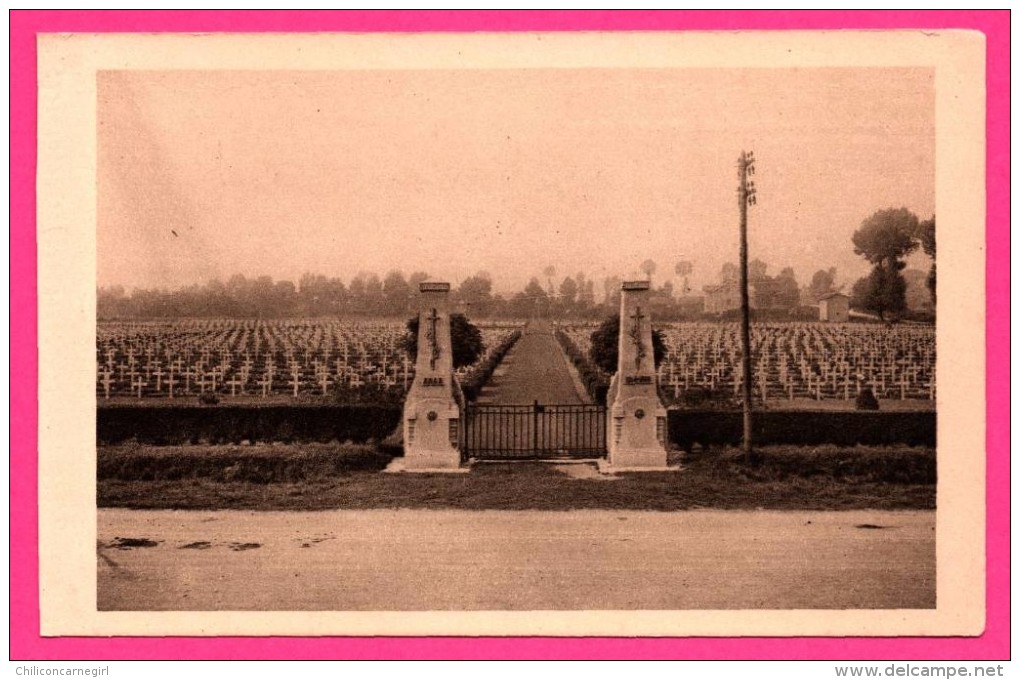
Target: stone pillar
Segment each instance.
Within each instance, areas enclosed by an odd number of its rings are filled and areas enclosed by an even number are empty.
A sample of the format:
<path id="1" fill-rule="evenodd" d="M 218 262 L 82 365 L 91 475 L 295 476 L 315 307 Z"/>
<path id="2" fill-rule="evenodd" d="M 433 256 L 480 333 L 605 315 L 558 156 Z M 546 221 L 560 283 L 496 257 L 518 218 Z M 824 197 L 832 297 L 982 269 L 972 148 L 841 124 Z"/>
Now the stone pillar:
<path id="1" fill-rule="evenodd" d="M 421 295 L 415 376 L 405 401 L 403 419 L 403 434 L 404 448 L 403 469 L 425 471 L 458 470 L 462 464 L 459 448 L 460 408 L 459 389 L 455 382 L 453 368 L 449 300 L 450 283 L 425 282 L 420 284 Z"/>
<path id="2" fill-rule="evenodd" d="M 607 399 L 608 412 L 607 433 L 608 467 L 615 470 L 667 470 L 666 443 L 667 432 L 666 411 L 658 397 L 649 308 L 649 281 L 630 281 L 622 284 L 617 372 L 613 377 Z"/>

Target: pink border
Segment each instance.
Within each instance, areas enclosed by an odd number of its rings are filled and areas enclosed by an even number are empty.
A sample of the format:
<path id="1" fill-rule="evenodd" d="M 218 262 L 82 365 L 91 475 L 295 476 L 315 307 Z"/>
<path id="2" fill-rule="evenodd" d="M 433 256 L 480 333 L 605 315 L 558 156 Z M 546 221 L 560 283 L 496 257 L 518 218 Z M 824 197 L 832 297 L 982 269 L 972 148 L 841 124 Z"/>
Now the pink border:
<path id="1" fill-rule="evenodd" d="M 10 472 L 11 588 L 11 660 L 67 659 L 563 659 L 1009 659 L 1009 627 L 1009 14 L 1007 10 L 987 11 L 474 11 L 422 12 L 416 11 L 11 11 L 11 168 L 11 468 Z M 692 638 L 685 639 L 549 638 L 43 638 L 39 637 L 38 553 L 23 546 L 37 546 L 37 371 L 35 198 L 36 76 L 36 34 L 42 32 L 250 32 L 507 31 L 801 29 L 886 28 L 971 29 L 986 34 L 988 59 L 987 160 L 987 420 L 988 481 L 987 504 L 987 628 L 978 638 Z"/>

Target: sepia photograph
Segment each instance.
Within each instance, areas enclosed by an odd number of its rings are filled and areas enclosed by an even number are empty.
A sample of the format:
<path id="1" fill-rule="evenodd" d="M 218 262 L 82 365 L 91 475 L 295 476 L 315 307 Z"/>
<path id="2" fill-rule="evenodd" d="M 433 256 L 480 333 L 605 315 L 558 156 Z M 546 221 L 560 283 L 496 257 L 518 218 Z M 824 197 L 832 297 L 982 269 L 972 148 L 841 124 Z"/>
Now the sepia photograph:
<path id="1" fill-rule="evenodd" d="M 76 542 L 94 542 L 93 577 L 77 581 L 75 602 L 91 603 L 97 630 L 173 633 L 290 632 L 584 634 L 980 633 L 982 467 L 972 465 L 984 430 L 965 427 L 983 408 L 981 347 L 984 290 L 959 284 L 981 273 L 983 176 L 968 154 L 983 143 L 972 58 L 984 45 L 972 35 L 946 35 L 921 59 L 915 34 L 799 35 L 606 36 L 109 36 L 40 44 L 40 69 L 80 58 L 90 76 L 69 101 L 94 101 L 87 161 L 61 173 L 82 182 L 52 209 L 88 208 L 79 228 L 82 296 L 73 318 L 52 314 L 77 366 L 61 378 L 89 391 L 73 407 L 77 457 L 54 484 L 82 484 Z"/>

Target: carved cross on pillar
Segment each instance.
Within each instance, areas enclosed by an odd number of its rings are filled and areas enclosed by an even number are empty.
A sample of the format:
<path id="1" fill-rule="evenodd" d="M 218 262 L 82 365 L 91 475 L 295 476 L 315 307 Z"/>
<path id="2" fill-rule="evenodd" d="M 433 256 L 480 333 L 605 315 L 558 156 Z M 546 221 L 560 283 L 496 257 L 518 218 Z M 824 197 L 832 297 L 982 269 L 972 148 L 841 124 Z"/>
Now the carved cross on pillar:
<path id="1" fill-rule="evenodd" d="M 635 365 L 637 370 L 641 370 L 641 363 L 646 354 L 645 348 L 642 339 L 642 333 L 641 322 L 646 316 L 642 314 L 640 306 L 638 306 L 635 313 L 629 317 L 635 321 L 630 333 L 631 338 L 636 350 L 635 359 Z"/>
<path id="2" fill-rule="evenodd" d="M 437 336 L 437 324 L 439 317 L 435 308 L 431 308 L 430 314 L 427 318 L 430 324 L 429 328 L 428 337 L 430 344 L 430 369 L 435 370 L 436 362 L 440 354 L 439 346 Z"/>

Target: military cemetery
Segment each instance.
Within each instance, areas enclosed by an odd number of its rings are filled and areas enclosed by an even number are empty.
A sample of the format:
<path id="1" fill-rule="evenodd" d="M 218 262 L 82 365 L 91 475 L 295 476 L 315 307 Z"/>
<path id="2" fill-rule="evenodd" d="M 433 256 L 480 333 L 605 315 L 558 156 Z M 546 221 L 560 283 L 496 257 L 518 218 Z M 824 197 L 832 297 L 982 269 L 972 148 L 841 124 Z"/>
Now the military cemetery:
<path id="1" fill-rule="evenodd" d="M 934 608 L 937 405 L 951 386 L 937 382 L 935 235 L 931 85 L 922 72 L 847 72 L 834 88 L 826 74 L 779 70 L 752 87 L 736 72 L 704 74 L 557 72 L 302 73 L 289 80 L 270 74 L 104 74 L 99 78 L 101 191 L 94 376 L 100 610 L 139 610 L 912 609 Z M 854 157 L 861 167 L 833 169 L 828 145 Z M 167 102 L 179 98 L 207 116 L 185 117 Z M 152 128 L 177 135 L 172 149 L 152 141 Z M 745 118 L 758 154 L 740 146 Z M 889 101 L 916 105 L 907 120 Z"/>

